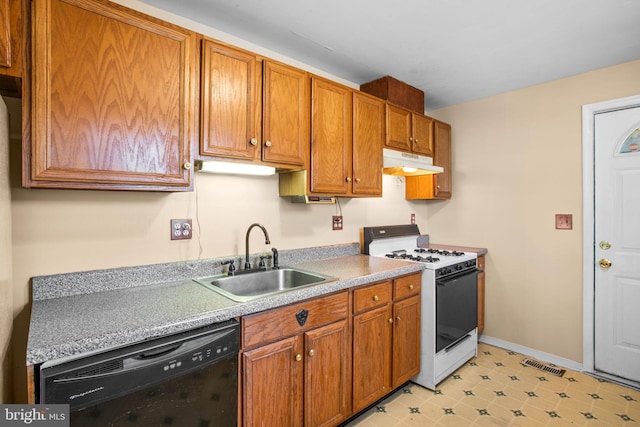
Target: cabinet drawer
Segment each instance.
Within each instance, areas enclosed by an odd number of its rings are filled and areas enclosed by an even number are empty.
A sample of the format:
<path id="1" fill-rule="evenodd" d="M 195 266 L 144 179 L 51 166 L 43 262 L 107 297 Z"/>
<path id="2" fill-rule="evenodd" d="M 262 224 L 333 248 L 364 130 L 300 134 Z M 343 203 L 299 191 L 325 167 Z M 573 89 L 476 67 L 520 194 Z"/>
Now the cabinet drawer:
<path id="1" fill-rule="evenodd" d="M 409 296 L 419 294 L 421 289 L 421 279 L 422 273 L 412 275 L 399 278 L 394 280 L 394 300 L 402 299 Z"/>
<path id="2" fill-rule="evenodd" d="M 242 322 L 242 336 L 243 348 L 253 347 L 306 331 L 315 327 L 346 318 L 348 313 L 348 294 L 346 290 L 329 296 L 302 302 L 243 317 Z M 306 310 L 306 321 L 299 323 L 298 317 L 302 317 Z"/>
<path id="3" fill-rule="evenodd" d="M 365 311 L 375 307 L 383 306 L 391 302 L 392 296 L 392 282 L 385 282 L 382 283 L 355 290 L 354 293 L 354 313 L 357 313 Z"/>

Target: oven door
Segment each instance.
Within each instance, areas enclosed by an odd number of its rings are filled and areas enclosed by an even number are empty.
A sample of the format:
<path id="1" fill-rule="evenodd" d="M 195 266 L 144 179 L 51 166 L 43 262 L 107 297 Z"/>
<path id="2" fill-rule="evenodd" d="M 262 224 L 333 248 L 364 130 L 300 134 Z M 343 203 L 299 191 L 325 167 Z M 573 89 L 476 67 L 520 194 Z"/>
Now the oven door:
<path id="1" fill-rule="evenodd" d="M 476 269 L 436 280 L 436 352 L 453 346 L 464 339 L 467 335 L 477 327 L 477 278 L 478 270 Z"/>

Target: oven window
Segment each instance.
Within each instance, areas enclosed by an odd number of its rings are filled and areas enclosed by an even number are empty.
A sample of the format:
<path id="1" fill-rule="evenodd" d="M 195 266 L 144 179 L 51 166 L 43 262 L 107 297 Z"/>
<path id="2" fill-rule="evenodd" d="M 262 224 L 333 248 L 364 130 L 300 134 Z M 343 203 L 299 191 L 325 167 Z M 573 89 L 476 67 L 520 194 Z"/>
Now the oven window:
<path id="1" fill-rule="evenodd" d="M 233 356 L 215 363 L 204 368 L 131 393 L 84 409 L 71 412 L 70 423 L 71 427 L 142 426 L 192 426 L 201 427 L 236 426 L 238 406 L 237 375 L 237 357 Z"/>
<path id="2" fill-rule="evenodd" d="M 455 343 L 477 327 L 477 271 L 452 277 L 436 280 L 436 353 Z"/>

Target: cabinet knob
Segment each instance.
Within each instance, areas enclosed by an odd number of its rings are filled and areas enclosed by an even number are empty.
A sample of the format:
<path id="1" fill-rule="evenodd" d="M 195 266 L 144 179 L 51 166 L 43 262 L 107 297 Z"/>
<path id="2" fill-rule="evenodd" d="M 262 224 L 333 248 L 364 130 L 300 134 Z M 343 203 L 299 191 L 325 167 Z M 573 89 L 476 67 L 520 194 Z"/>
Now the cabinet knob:
<path id="1" fill-rule="evenodd" d="M 396 318 L 396 322 L 397 320 L 398 322 L 401 320 L 400 316 L 397 316 Z"/>
<path id="2" fill-rule="evenodd" d="M 309 357 L 310 356 L 314 356 L 315 355 L 315 351 L 314 349 L 310 349 L 308 352 Z"/>
<path id="3" fill-rule="evenodd" d="M 378 301 L 379 299 L 380 298 L 376 295 L 373 296 L 373 301 Z"/>
<path id="4" fill-rule="evenodd" d="M 356 178 L 355 181 L 356 183 L 360 183 L 361 181 L 361 179 L 360 178 Z"/>
<path id="5" fill-rule="evenodd" d="M 252 146 L 256 146 L 257 144 L 257 138 L 253 137 L 255 138 L 251 138 L 250 143 Z"/>
<path id="6" fill-rule="evenodd" d="M 411 142 L 413 142 L 413 137 L 410 137 L 409 140 Z"/>
<path id="7" fill-rule="evenodd" d="M 410 284 L 409 287 L 410 290 L 413 290 L 414 289 L 414 285 L 412 284 Z"/>
<path id="8" fill-rule="evenodd" d="M 272 146 L 272 142 L 269 140 L 268 139 L 265 143 L 266 148 L 267 147 L 271 147 Z"/>
<path id="9" fill-rule="evenodd" d="M 352 178 L 351 177 L 347 177 L 346 180 L 346 182 L 351 182 L 352 180 Z"/>
<path id="10" fill-rule="evenodd" d="M 295 360 L 299 362 L 300 361 L 302 360 L 302 356 L 301 354 L 297 354 L 295 358 Z"/>
<path id="11" fill-rule="evenodd" d="M 183 165 L 183 169 L 188 170 L 190 170 L 192 168 L 192 164 L 189 162 L 185 162 Z"/>
<path id="12" fill-rule="evenodd" d="M 392 324 L 393 322 L 393 318 L 389 318 L 388 321 L 389 324 Z"/>

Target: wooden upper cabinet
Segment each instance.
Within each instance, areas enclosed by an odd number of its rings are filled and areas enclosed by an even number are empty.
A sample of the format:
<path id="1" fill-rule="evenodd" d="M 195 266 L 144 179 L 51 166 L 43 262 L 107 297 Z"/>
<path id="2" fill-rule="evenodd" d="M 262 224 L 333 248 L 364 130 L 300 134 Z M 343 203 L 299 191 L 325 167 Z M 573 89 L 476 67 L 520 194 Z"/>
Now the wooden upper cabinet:
<path id="1" fill-rule="evenodd" d="M 438 174 L 430 175 L 406 177 L 405 181 L 406 199 L 450 199 L 452 195 L 452 168 L 451 145 L 451 125 L 434 119 L 434 149 L 433 164 L 439 166 L 443 167 L 444 171 Z"/>
<path id="2" fill-rule="evenodd" d="M 433 134 L 433 124 L 434 120 L 424 115 L 413 112 L 401 107 L 391 104 L 387 104 L 386 119 L 387 131 L 385 145 L 390 148 L 395 148 L 401 150 L 431 157 L 433 156 L 434 139 Z"/>
<path id="3" fill-rule="evenodd" d="M 412 151 L 415 153 L 430 157 L 433 157 L 434 153 L 434 120 L 431 118 L 423 115 L 412 113 L 412 133 L 413 137 L 412 146 Z"/>
<path id="4" fill-rule="evenodd" d="M 23 184 L 30 187 L 180 191 L 192 189 L 191 146 L 194 131 L 194 95 L 197 58 L 195 33 L 105 1 L 81 0 L 34 0 L 32 88 L 31 141 L 25 141 Z"/>
<path id="5" fill-rule="evenodd" d="M 398 107 L 391 104 L 387 104 L 386 113 L 386 139 L 385 146 L 392 148 L 397 148 L 406 151 L 411 151 L 411 141 L 410 141 L 412 133 L 411 122 L 411 112 L 403 108 Z"/>
<path id="6" fill-rule="evenodd" d="M 351 173 L 352 149 L 352 89 L 314 76 L 312 80 L 311 127 L 311 135 L 310 192 L 315 193 L 324 193 L 344 195 L 349 192 L 352 179 Z"/>
<path id="7" fill-rule="evenodd" d="M 244 159 L 260 159 L 261 135 L 260 122 L 261 104 L 260 83 L 261 73 L 255 54 L 240 50 L 204 39 L 202 45 L 201 88 L 201 108 L 200 155 L 217 156 Z"/>
<path id="8" fill-rule="evenodd" d="M 23 74 L 23 62 L 22 57 L 24 42 L 24 17 L 26 13 L 25 7 L 29 4 L 21 0 L 0 0 L 0 91 L 3 95 L 14 96 L 21 96 L 21 81 Z"/>
<path id="9" fill-rule="evenodd" d="M 270 162 L 296 166 L 305 166 L 309 143 L 309 77 L 306 72 L 292 67 L 269 60 L 264 60 L 263 71 L 263 147 L 262 160 Z"/>
<path id="10" fill-rule="evenodd" d="M 353 99 L 353 174 L 353 180 L 352 191 L 354 195 L 382 196 L 382 148 L 385 136 L 384 123 L 385 103 L 380 99 L 358 92 L 353 92 Z"/>

